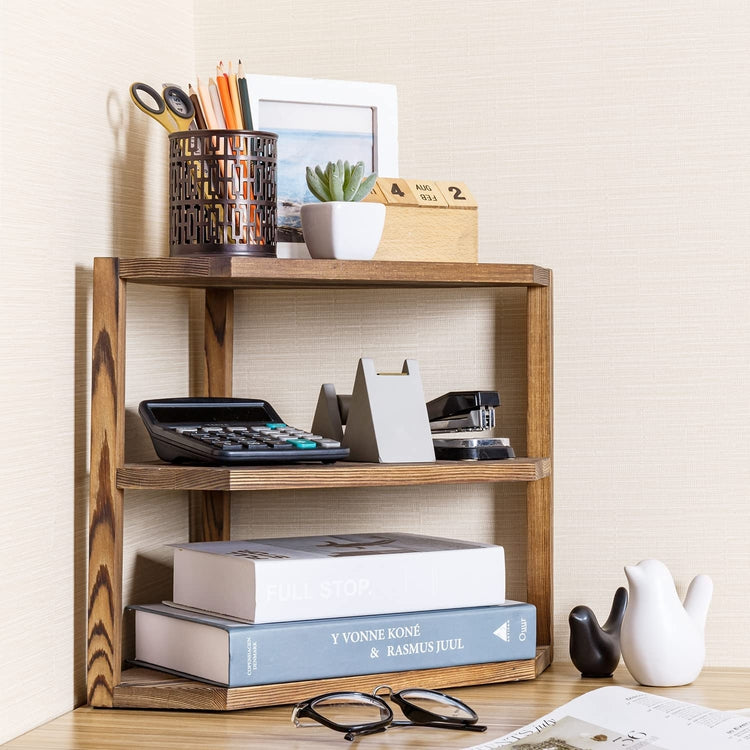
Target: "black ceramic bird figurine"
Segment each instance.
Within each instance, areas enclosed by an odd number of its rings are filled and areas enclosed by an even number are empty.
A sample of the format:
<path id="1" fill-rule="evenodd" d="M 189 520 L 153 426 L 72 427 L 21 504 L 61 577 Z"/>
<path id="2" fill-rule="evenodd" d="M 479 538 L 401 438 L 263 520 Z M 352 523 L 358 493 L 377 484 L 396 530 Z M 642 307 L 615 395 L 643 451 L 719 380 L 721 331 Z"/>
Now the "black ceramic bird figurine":
<path id="1" fill-rule="evenodd" d="M 569 652 L 572 662 L 584 677 L 610 677 L 619 663 L 621 654 L 620 643 L 620 630 L 628 599 L 628 591 L 623 587 L 619 587 L 615 593 L 609 617 L 603 627 L 599 626 L 596 616 L 589 607 L 582 605 L 575 607 L 569 614 L 570 638 Z"/>

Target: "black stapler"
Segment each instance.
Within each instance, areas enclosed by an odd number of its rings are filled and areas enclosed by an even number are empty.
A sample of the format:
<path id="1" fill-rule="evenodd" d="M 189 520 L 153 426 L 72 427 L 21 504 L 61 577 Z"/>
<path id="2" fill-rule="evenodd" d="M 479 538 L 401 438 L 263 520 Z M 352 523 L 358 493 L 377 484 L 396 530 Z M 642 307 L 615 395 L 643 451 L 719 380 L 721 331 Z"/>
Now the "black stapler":
<path id="1" fill-rule="evenodd" d="M 447 393 L 427 403 L 427 410 L 432 434 L 484 431 L 495 427 L 495 413 L 494 408 L 501 403 L 497 391 L 456 391 Z M 515 454 L 508 438 L 433 438 L 436 460 L 493 460 L 514 458 Z"/>

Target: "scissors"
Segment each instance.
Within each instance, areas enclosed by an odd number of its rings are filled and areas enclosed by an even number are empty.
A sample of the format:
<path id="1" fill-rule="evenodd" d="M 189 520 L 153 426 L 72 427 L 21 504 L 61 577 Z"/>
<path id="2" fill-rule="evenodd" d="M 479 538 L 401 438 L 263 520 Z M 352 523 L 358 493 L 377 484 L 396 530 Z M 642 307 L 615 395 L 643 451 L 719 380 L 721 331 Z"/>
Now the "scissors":
<path id="1" fill-rule="evenodd" d="M 193 120 L 195 113 L 194 107 L 188 95 L 179 87 L 172 85 L 164 86 L 163 96 L 150 86 L 144 83 L 137 82 L 130 85 L 130 95 L 137 107 L 156 120 L 170 133 L 188 130 Z M 143 98 L 144 93 L 153 103 Z"/>

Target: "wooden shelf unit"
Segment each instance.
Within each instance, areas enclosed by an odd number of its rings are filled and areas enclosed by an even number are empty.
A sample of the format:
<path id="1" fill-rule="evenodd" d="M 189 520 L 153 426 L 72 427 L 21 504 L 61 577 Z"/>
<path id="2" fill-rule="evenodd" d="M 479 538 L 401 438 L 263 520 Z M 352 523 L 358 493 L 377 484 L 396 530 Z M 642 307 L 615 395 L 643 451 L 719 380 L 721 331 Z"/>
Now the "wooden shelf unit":
<path id="1" fill-rule="evenodd" d="M 91 706 L 228 710 L 294 702 L 315 693 L 339 689 L 367 689 L 386 681 L 396 689 L 407 686 L 442 687 L 532 679 L 548 666 L 552 657 L 552 345 L 551 271 L 534 265 L 305 260 L 220 256 L 189 258 L 94 258 L 92 372 L 87 697 Z M 535 659 L 242 688 L 224 688 L 144 669 L 122 670 L 122 574 L 124 489 L 193 490 L 192 542 L 230 539 L 230 491 L 493 482 L 525 482 L 527 503 L 527 600 L 537 607 L 537 655 Z M 126 291 L 130 283 L 205 289 L 204 344 L 205 396 L 231 396 L 232 380 L 234 289 L 400 288 L 441 287 L 525 287 L 527 291 L 527 450 L 532 457 L 498 462 L 450 462 L 396 465 L 342 463 L 323 465 L 242 468 L 174 466 L 160 462 L 125 464 L 124 457 Z"/>

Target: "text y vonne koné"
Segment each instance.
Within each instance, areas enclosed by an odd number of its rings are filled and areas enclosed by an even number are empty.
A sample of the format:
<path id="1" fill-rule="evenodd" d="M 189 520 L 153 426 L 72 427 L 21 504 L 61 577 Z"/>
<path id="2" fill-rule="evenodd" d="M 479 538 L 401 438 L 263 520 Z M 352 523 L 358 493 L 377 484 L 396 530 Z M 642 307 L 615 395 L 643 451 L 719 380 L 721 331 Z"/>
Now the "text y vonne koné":
<path id="1" fill-rule="evenodd" d="M 421 637 L 421 626 L 418 622 L 411 625 L 393 626 L 382 628 L 333 632 L 330 635 L 334 646 L 360 643 L 392 641 L 402 641 L 406 639 L 415 639 Z M 464 646 L 462 638 L 443 639 L 422 641 L 413 641 L 406 643 L 387 643 L 385 656 L 399 656 L 423 653 L 440 653 L 444 651 L 462 650 Z M 376 650 L 370 653 L 375 658 L 380 655 Z"/>

